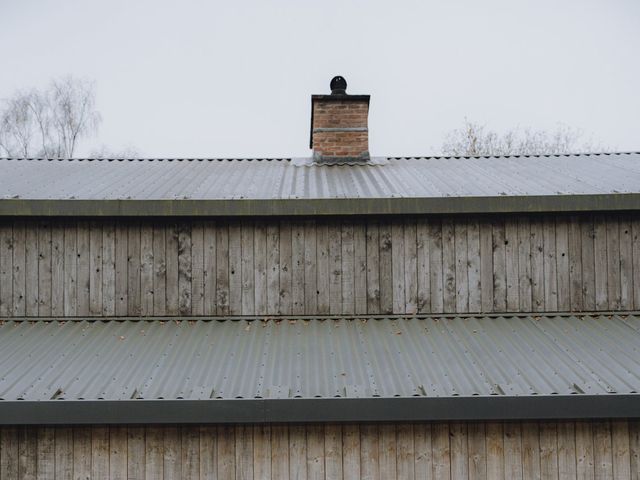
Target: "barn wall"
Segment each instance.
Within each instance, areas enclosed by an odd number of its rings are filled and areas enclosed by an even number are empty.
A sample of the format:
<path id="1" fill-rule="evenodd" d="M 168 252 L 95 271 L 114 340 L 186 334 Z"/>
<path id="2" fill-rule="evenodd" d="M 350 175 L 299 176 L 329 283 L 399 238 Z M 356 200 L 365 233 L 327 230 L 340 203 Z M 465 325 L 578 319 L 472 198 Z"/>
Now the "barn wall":
<path id="1" fill-rule="evenodd" d="M 576 479 L 640 479 L 640 421 L 597 421 L 596 422 L 401 424 L 394 425 L 216 426 L 15 427 L 0 427 L 0 479 L 46 478 L 51 479 L 178 479 L 339 479 L 343 478 L 392 479 Z"/>
<path id="2" fill-rule="evenodd" d="M 598 311 L 640 309 L 640 215 L 599 214 L 576 216 L 505 216 L 465 218 L 420 217 L 391 220 L 265 220 L 261 221 L 195 220 L 168 221 L 163 219 L 74 221 L 53 219 L 35 221 L 0 219 L 0 316 L 88 316 L 349 314 L 473 312 Z"/>

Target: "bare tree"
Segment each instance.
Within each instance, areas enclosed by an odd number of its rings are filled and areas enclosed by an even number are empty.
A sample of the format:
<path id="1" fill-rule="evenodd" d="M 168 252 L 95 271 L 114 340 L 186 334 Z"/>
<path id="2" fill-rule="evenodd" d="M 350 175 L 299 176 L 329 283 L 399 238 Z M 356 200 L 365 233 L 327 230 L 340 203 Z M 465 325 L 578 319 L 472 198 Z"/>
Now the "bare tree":
<path id="1" fill-rule="evenodd" d="M 466 120 L 461 128 L 453 130 L 447 134 L 441 148 L 444 155 L 459 156 L 530 155 L 580 153 L 586 153 L 604 150 L 603 146 L 584 138 L 583 131 L 562 125 L 551 131 L 516 128 L 500 133 L 487 129 L 484 125 Z"/>
<path id="2" fill-rule="evenodd" d="M 131 159 L 140 157 L 140 152 L 135 146 L 129 145 L 123 148 L 119 149 L 112 149 L 106 145 L 102 145 L 98 148 L 94 148 L 89 154 L 90 158 L 97 159 Z"/>
<path id="3" fill-rule="evenodd" d="M 48 88 L 41 90 L 20 91 L 4 101 L 3 107 L 0 111 L 0 154 L 10 157 L 36 157 L 59 158 L 73 156 L 80 140 L 89 136 L 97 131 L 101 118 L 95 107 L 95 87 L 93 83 L 68 76 L 61 79 L 52 81 Z"/>

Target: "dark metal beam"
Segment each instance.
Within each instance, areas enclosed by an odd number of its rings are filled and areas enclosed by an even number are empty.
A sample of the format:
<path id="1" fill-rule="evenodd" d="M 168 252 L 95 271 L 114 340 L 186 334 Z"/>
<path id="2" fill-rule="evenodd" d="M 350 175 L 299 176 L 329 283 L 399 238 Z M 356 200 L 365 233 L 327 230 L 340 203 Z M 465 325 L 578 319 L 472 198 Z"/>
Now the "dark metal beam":
<path id="1" fill-rule="evenodd" d="M 243 199 L 211 200 L 179 199 L 135 200 L 0 199 L 0 216 L 235 216 L 310 216 L 413 214 L 470 214 L 493 213 L 534 213 L 600 211 L 640 211 L 640 193 L 620 194 L 556 195 L 540 196 L 444 197 L 412 198 L 377 198 L 291 199 Z"/>
<path id="2" fill-rule="evenodd" d="M 510 397 L 499 396 L 434 398 L 430 397 L 345 399 L 336 398 L 322 399 L 279 399 L 193 400 L 138 400 L 106 401 L 100 400 L 68 401 L 64 400 L 42 401 L 0 401 L 0 425 L 93 424 L 196 423 L 261 423 L 284 422 L 363 422 L 444 421 L 562 419 L 621 418 L 640 418 L 640 395 L 611 395 L 557 395 Z"/>

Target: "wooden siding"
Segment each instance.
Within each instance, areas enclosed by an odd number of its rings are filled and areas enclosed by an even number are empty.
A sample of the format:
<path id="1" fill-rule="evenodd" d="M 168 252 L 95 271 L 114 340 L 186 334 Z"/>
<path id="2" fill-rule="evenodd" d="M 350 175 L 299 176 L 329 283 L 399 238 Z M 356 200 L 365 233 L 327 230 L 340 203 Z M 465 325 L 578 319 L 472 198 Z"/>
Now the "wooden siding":
<path id="1" fill-rule="evenodd" d="M 374 314 L 633 310 L 640 308 L 640 215 L 636 214 L 587 215 L 463 217 L 417 217 L 391 219 L 213 220 L 49 220 L 0 219 L 0 317 L 45 316 L 281 315 Z"/>
<path id="2" fill-rule="evenodd" d="M 0 480 L 35 479 L 212 479 L 446 479 L 556 479 L 639 479 L 640 475 L 640 421 L 613 420 L 595 422 L 523 422 L 483 423 L 299 425 L 181 426 L 9 427 L 0 428 Z"/>

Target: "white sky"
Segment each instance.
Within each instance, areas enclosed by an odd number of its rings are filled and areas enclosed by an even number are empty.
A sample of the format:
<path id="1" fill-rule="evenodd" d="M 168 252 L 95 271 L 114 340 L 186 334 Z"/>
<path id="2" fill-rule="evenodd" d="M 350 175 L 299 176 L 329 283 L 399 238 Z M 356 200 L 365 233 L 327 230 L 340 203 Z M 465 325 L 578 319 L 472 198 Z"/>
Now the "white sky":
<path id="1" fill-rule="evenodd" d="M 421 155 L 437 152 L 446 132 L 460 126 L 465 116 L 499 131 L 516 125 L 553 129 L 559 122 L 579 128 L 617 150 L 640 150 L 640 0 L 424 0 L 420 1 L 290 0 L 275 1 L 117 0 L 0 0 L 0 99 L 9 96 L 17 88 L 45 85 L 51 78 L 68 74 L 97 81 L 98 108 L 104 118 L 99 137 L 86 144 L 82 154 L 103 143 L 116 150 L 132 144 L 146 157 L 260 157 L 307 156 L 311 93 L 329 93 L 329 79 L 340 73 L 349 83 L 348 93 L 372 95 L 370 117 L 370 148 L 372 155 Z"/>

